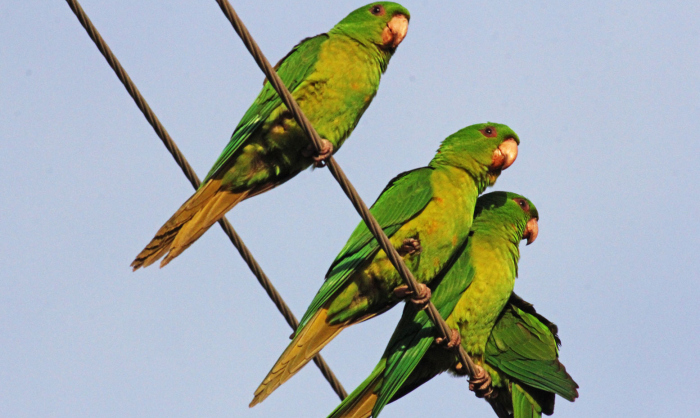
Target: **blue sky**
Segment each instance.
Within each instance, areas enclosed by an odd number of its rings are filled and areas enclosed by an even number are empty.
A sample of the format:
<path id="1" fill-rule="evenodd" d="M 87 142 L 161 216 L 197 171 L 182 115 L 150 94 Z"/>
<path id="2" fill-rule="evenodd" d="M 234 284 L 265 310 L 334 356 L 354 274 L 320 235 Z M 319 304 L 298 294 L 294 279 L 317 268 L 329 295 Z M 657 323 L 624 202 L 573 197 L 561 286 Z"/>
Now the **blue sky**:
<path id="1" fill-rule="evenodd" d="M 558 399 L 555 414 L 560 417 L 621 416 L 693 416 L 698 409 L 699 289 L 697 267 L 700 120 L 700 3 L 691 1 L 443 2 L 410 1 L 403 4 L 413 13 L 408 34 L 389 65 L 377 96 L 337 158 L 365 200 L 371 203 L 394 174 L 427 164 L 441 139 L 466 125 L 489 121 L 509 124 L 522 139 L 518 161 L 500 177 L 494 189 L 521 193 L 535 202 L 541 215 L 538 241 L 523 250 L 516 291 L 560 326 L 562 361 L 582 388 L 575 404 Z M 164 270 L 153 267 L 133 273 L 128 265 L 157 229 L 193 191 L 64 1 L 0 3 L 0 290 L 0 410 L 4 416 L 138 416 L 325 417 L 339 401 L 313 365 L 308 366 L 261 405 L 247 409 L 254 390 L 287 344 L 290 330 L 219 228 L 214 228 Z M 83 6 L 199 175 L 207 173 L 264 79 L 215 2 L 85 1 Z M 360 219 L 329 173 L 324 170 L 305 171 L 284 186 L 239 205 L 228 217 L 296 314 L 300 317 L 323 280 L 324 272 Z M 363 2 L 232 2 L 271 61 L 281 58 L 298 40 L 327 30 Z M 400 307 L 343 333 L 322 352 L 346 388 L 351 391 L 375 366 L 400 314 Z M 468 392 L 466 381 L 442 375 L 383 411 L 382 416 L 493 416 L 487 405 Z"/>

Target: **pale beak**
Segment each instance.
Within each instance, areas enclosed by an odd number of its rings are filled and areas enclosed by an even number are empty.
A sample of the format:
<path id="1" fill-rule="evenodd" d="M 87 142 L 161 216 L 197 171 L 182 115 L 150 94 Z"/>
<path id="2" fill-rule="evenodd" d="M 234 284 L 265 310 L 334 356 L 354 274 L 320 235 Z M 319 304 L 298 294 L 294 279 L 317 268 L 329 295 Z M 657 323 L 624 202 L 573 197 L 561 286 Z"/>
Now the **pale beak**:
<path id="1" fill-rule="evenodd" d="M 498 169 L 505 170 L 513 164 L 517 157 L 518 153 L 518 143 L 513 139 L 511 138 L 506 140 L 494 151 L 492 161 L 492 169 Z"/>
<path id="2" fill-rule="evenodd" d="M 384 45 L 395 49 L 403 40 L 407 34 L 408 26 L 408 18 L 402 14 L 394 15 L 382 32 L 382 41 Z"/>
<path id="3" fill-rule="evenodd" d="M 527 239 L 526 245 L 529 245 L 534 242 L 538 235 L 538 221 L 536 218 L 532 218 L 527 222 L 525 232 L 522 239 Z"/>

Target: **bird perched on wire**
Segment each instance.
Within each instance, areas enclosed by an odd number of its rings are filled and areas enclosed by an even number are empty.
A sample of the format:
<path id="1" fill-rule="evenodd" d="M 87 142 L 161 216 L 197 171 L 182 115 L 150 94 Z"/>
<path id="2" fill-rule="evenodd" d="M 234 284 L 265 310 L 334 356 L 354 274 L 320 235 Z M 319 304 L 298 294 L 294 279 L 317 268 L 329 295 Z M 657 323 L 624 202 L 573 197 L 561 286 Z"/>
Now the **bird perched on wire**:
<path id="1" fill-rule="evenodd" d="M 543 415 L 553 415 L 556 393 L 572 403 L 578 396 L 578 387 L 558 358 L 560 342 L 556 325 L 537 312 L 532 305 L 513 293 L 498 317 L 485 346 L 483 359 L 490 383 L 490 402 L 494 408 L 506 413 L 501 415 L 517 418 L 539 418 Z M 386 359 L 390 356 L 389 350 L 398 341 L 393 338 L 384 357 L 369 377 L 336 408 L 328 418 L 351 417 L 355 418 L 378 417 L 381 408 L 377 406 L 380 392 L 390 393 L 382 387 L 387 369 Z M 393 395 L 382 399 L 383 404 L 396 401 L 440 373 L 449 369 L 454 374 L 462 374 L 455 356 L 434 343 L 412 372 L 408 371 L 405 380 L 392 390 Z M 395 378 L 400 373 L 392 373 Z M 470 390 L 475 388 L 470 383 Z"/>
<path id="2" fill-rule="evenodd" d="M 416 303 L 423 304 L 429 300 L 430 290 L 426 285 L 430 284 L 451 256 L 462 244 L 470 231 L 477 196 L 496 181 L 502 170 L 510 166 L 516 160 L 519 141 L 517 135 L 507 126 L 494 123 L 485 123 L 467 127 L 447 137 L 428 166 L 400 174 L 389 183 L 372 207 L 371 212 L 419 283 L 419 295 L 410 295 L 402 279 L 364 223 L 360 223 L 330 267 L 324 283 L 301 320 L 292 341 L 256 391 L 251 407 L 260 402 L 307 363 L 343 329 L 382 313 L 407 296 Z"/>
<path id="3" fill-rule="evenodd" d="M 518 242 L 525 238 L 530 245 L 537 238 L 539 215 L 534 205 L 524 197 L 513 193 L 493 192 L 478 198 L 470 235 L 463 247 L 453 257 L 453 261 L 441 273 L 431 300 L 453 332 L 449 342 L 437 338 L 436 328 L 425 313 L 408 304 L 380 361 L 370 376 L 335 409 L 328 418 L 377 417 L 386 404 L 407 394 L 436 375 L 449 369 L 462 374 L 461 364 L 453 351 L 445 350 L 461 345 L 476 364 L 476 374 L 470 381 L 470 388 L 480 397 L 487 397 L 494 406 L 505 412 L 513 411 L 516 417 L 531 417 L 534 412 L 552 414 L 555 392 L 572 401 L 577 395 L 577 386 L 557 359 L 556 333 L 541 324 L 548 321 L 534 316 L 533 309 L 512 295 L 519 257 Z"/>
<path id="4" fill-rule="evenodd" d="M 161 267 L 183 252 L 209 228 L 239 202 L 269 190 L 285 182 L 313 164 L 322 165 L 323 161 L 338 150 L 351 133 L 376 94 L 381 76 L 385 71 L 390 59 L 406 35 L 410 14 L 402 5 L 390 2 L 376 2 L 353 11 L 328 32 L 301 41 L 274 67 L 290 92 L 323 140 L 323 151 L 316 156 L 310 140 L 304 133 L 269 82 L 265 82 L 261 92 L 238 124 L 228 144 L 197 190 L 158 231 L 155 236 L 131 264 L 134 270 L 150 265 L 165 255 Z"/>

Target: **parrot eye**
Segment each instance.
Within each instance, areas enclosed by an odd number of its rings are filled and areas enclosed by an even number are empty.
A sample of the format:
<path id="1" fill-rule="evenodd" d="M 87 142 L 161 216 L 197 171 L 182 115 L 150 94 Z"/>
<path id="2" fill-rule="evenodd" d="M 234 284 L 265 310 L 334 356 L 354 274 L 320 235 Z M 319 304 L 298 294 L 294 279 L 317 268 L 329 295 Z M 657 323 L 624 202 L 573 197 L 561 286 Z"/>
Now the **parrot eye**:
<path id="1" fill-rule="evenodd" d="M 523 199 L 514 199 L 515 201 L 524 211 L 529 212 L 529 204 Z"/>
<path id="2" fill-rule="evenodd" d="M 487 137 L 492 138 L 497 136 L 497 133 L 495 128 L 489 126 L 479 131 L 483 134 L 483 135 Z"/>
<path id="3" fill-rule="evenodd" d="M 385 14 L 385 10 L 383 6 L 381 5 L 375 5 L 370 8 L 370 12 L 374 15 L 377 16 L 381 16 Z"/>

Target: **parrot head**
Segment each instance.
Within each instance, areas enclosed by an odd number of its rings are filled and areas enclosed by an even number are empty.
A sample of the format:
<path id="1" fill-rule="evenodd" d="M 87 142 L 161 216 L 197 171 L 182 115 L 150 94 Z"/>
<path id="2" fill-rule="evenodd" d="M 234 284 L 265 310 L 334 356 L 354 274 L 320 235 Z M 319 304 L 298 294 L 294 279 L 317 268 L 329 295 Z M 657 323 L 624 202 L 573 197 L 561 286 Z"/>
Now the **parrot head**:
<path id="1" fill-rule="evenodd" d="M 538 235 L 538 224 L 539 216 L 536 208 L 531 201 L 521 196 L 511 193 L 511 200 L 517 204 L 524 214 L 524 215 L 528 217 L 522 239 L 527 239 L 526 245 L 529 245 L 534 242 Z"/>
<path id="2" fill-rule="evenodd" d="M 487 222 L 493 230 L 503 232 L 503 231 L 516 243 L 522 240 L 527 240 L 527 245 L 533 243 L 538 235 L 538 226 L 539 214 L 534 204 L 526 198 L 520 195 L 513 193 L 501 191 L 484 194 L 478 198 L 475 209 L 475 224 L 478 217 L 480 222 Z M 501 228 L 493 228 L 493 225 L 497 225 Z"/>
<path id="3" fill-rule="evenodd" d="M 431 164 L 445 164 L 466 169 L 479 183 L 484 183 L 481 192 L 487 186 L 492 186 L 502 171 L 508 168 L 516 160 L 520 141 L 516 133 L 506 125 L 488 122 L 469 126 L 451 135 L 444 140 Z"/>
<path id="4" fill-rule="evenodd" d="M 410 16 L 408 10 L 399 4 L 391 2 L 375 2 L 359 8 L 351 13 L 337 24 L 330 32 L 342 33 L 366 45 L 374 45 L 381 49 L 393 53 L 406 35 Z"/>

